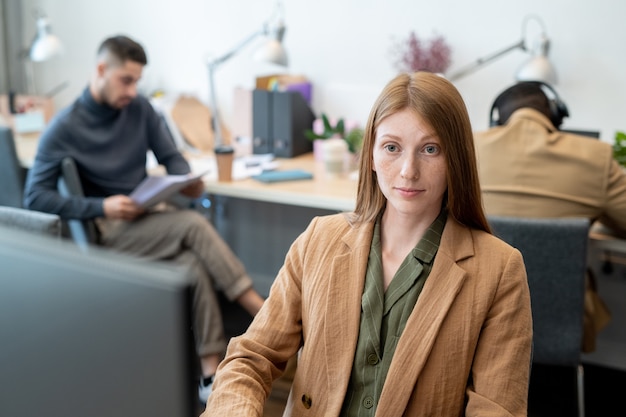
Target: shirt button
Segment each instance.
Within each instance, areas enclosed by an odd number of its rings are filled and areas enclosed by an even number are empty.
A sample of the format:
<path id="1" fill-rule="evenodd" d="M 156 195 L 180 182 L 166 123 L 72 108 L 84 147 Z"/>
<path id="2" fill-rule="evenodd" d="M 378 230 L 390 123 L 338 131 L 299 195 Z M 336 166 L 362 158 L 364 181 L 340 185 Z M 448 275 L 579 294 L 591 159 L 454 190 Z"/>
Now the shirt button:
<path id="1" fill-rule="evenodd" d="M 301 401 L 303 405 L 306 409 L 310 409 L 312 405 L 312 401 L 310 397 L 307 395 L 302 395 Z"/>
<path id="2" fill-rule="evenodd" d="M 372 408 L 374 405 L 374 400 L 373 398 L 368 396 L 369 397 L 365 397 L 363 401 L 363 406 L 368 409 Z"/>
<path id="3" fill-rule="evenodd" d="M 372 353 L 368 355 L 367 360 L 370 365 L 376 365 L 379 361 L 379 359 L 377 355 L 373 353 Z"/>

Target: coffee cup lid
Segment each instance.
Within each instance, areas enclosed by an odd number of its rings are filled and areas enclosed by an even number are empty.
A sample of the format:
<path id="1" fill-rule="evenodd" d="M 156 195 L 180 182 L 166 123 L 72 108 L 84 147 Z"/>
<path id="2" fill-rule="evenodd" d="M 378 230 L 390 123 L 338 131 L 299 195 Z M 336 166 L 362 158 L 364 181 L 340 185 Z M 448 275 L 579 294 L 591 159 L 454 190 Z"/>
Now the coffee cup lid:
<path id="1" fill-rule="evenodd" d="M 223 154 L 234 153 L 234 148 L 231 146 L 225 145 L 221 145 L 214 148 L 214 153 L 217 154 Z"/>

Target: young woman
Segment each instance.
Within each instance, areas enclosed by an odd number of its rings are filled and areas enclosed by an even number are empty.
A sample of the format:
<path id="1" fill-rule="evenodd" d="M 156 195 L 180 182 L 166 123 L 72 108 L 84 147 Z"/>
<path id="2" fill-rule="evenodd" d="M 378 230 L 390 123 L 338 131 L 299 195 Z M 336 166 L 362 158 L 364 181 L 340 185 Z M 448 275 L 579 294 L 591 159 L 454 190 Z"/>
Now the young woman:
<path id="1" fill-rule="evenodd" d="M 265 304 L 245 334 L 231 341 L 224 361 L 220 364 L 204 416 L 261 416 L 273 380 L 280 376 L 289 358 L 298 353 L 298 363 L 285 416 L 526 416 L 532 336 L 530 301 L 523 259 L 518 251 L 491 235 L 482 208 L 471 126 L 463 100 L 453 85 L 441 76 L 420 72 L 399 75 L 388 83 L 373 106 L 365 131 L 355 212 L 315 218 L 290 249 Z"/>

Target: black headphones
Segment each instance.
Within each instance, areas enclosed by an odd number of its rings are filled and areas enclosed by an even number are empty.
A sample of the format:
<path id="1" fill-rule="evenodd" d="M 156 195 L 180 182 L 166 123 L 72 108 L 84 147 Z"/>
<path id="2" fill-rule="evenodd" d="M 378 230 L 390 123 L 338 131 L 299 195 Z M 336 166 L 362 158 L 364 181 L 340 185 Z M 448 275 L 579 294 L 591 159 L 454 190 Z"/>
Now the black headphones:
<path id="1" fill-rule="evenodd" d="M 549 104 L 550 114 L 550 119 L 554 126 L 558 129 L 565 117 L 569 117 L 569 112 L 566 105 L 560 98 L 554 88 L 548 84 L 540 81 L 524 81 L 518 83 L 502 92 L 495 100 L 491 108 L 489 115 L 489 125 L 490 127 L 503 125 L 505 121 L 501 120 L 500 115 L 500 108 L 509 100 L 511 100 L 510 96 L 513 90 L 519 89 L 521 87 L 539 87 L 535 90 L 540 90 L 545 96 Z M 520 105 L 519 107 L 524 107 Z"/>

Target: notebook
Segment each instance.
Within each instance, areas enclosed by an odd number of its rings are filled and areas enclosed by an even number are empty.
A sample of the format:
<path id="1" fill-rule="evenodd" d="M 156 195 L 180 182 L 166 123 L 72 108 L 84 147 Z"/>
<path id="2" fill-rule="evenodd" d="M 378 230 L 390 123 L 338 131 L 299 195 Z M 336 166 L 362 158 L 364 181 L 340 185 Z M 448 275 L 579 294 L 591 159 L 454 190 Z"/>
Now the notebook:
<path id="1" fill-rule="evenodd" d="M 286 181 L 301 180 L 312 179 L 313 175 L 309 172 L 303 170 L 297 169 L 291 169 L 293 170 L 288 170 L 266 171 L 258 175 L 253 176 L 252 178 L 259 181 L 267 183 L 279 182 Z"/>

